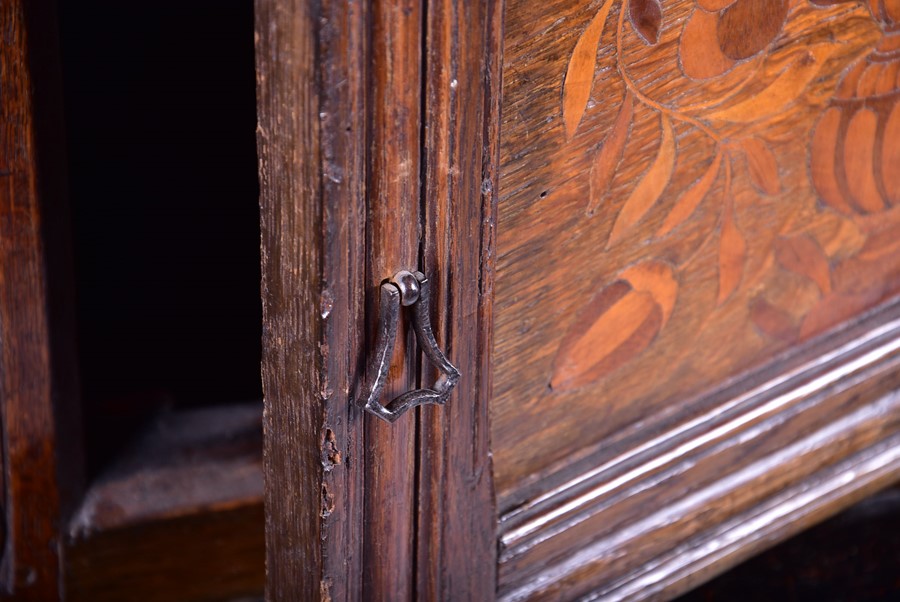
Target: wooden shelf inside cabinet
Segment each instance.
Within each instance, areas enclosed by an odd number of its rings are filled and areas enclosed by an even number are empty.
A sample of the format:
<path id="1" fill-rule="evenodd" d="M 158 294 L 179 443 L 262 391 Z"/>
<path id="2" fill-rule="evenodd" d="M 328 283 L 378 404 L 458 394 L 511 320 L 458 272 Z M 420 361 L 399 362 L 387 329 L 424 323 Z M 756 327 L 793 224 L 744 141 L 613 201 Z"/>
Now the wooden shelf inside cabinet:
<path id="1" fill-rule="evenodd" d="M 227 599 L 261 594 L 264 575 L 261 449 L 261 403 L 165 412 L 152 421 L 126 452 L 88 490 L 66 533 L 66 588 L 69 601 L 95 601 L 132 599 L 138 589 L 142 601 Z"/>

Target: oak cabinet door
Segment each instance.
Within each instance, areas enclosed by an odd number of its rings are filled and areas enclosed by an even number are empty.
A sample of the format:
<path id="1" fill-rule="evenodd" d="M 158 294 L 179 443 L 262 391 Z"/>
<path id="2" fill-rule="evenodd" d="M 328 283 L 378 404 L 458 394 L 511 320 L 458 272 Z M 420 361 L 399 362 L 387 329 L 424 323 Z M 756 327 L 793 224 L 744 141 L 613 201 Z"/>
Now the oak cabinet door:
<path id="1" fill-rule="evenodd" d="M 900 477 L 900 401 L 894 392 L 898 379 L 900 259 L 900 45 L 896 30 L 900 9 L 888 3 L 613 0 L 461 3 L 445 0 L 322 4 L 257 0 L 264 283 L 268 585 L 271 599 L 634 599 L 671 597 Z M 388 425 L 361 409 L 358 397 L 377 329 L 379 284 L 399 269 L 421 269 L 433 283 L 432 322 L 438 341 L 463 375 L 446 406 L 421 406 Z M 417 352 L 411 329 L 401 328 L 384 399 L 433 380 L 436 372 Z"/>

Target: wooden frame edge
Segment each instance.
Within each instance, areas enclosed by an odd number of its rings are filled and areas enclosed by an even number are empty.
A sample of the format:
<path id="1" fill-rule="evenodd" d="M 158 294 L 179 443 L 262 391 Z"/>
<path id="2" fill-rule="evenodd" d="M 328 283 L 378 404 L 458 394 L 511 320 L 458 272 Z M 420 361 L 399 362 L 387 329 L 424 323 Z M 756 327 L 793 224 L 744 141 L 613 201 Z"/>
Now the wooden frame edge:
<path id="1" fill-rule="evenodd" d="M 359 121 L 364 101 L 364 6 L 357 3 L 255 0 L 258 127 L 257 139 L 260 160 L 263 316 L 264 456 L 268 600 L 360 598 L 362 561 L 362 414 L 350 401 L 361 342 L 364 264 L 365 125 Z"/>
<path id="2" fill-rule="evenodd" d="M 452 0 L 431 0 L 427 12 L 425 107 L 428 127 L 425 142 L 426 269 L 436 274 L 437 329 L 463 375 L 446 407 L 420 409 L 420 472 L 418 596 L 424 600 L 492 599 L 496 592 L 497 521 L 490 453 L 490 402 L 492 379 L 494 249 L 498 182 L 503 0 L 475 3 Z"/>
<path id="3" fill-rule="evenodd" d="M 507 600 L 518 600 L 568 585 L 575 588 L 596 587 L 595 596 L 619 600 L 618 590 L 624 598 L 644 596 L 632 587 L 638 574 L 650 573 L 660 561 L 649 542 L 674 524 L 678 525 L 678 535 L 668 534 L 669 539 L 682 539 L 687 547 L 706 537 L 759 512 L 779 494 L 763 491 L 757 494 L 753 482 L 765 471 L 772 481 L 783 482 L 785 490 L 799 492 L 820 486 L 819 479 L 835 470 L 833 479 L 841 479 L 838 467 L 858 456 L 874 453 L 892 467 L 898 462 L 887 457 L 893 452 L 875 453 L 887 442 L 900 443 L 900 396 L 892 392 L 900 383 L 900 337 L 892 330 L 892 336 L 880 340 L 880 346 L 853 357 L 833 371 L 835 378 L 821 377 L 828 385 L 818 389 L 812 385 L 799 403 L 779 408 L 744 422 L 717 445 L 738 458 L 746 447 L 746 463 L 707 482 L 690 481 L 694 464 L 703 461 L 703 454 L 672 457 L 675 463 L 659 472 L 650 471 L 618 494 L 607 498 L 595 498 L 594 503 L 552 525 L 547 531 L 529 534 L 531 539 L 501 560 L 501 598 Z M 618 515 L 616 509 L 635 495 L 648 495 L 671 479 L 686 479 L 683 496 L 658 509 L 648 507 L 648 517 Z M 546 558 L 555 538 L 571 534 L 579 526 L 584 532 L 580 546 L 584 550 L 567 558 Z M 759 446 L 755 439 L 791 421 L 802 436 L 799 442 L 786 441 L 782 432 L 781 447 Z M 828 507 L 829 514 L 849 505 L 858 489 L 872 490 L 865 476 L 856 472 L 858 487 L 846 479 L 842 490 L 847 496 L 836 495 Z M 877 483 L 885 485 L 900 475 L 895 467 L 885 470 L 877 462 L 869 465 Z M 721 566 L 710 560 L 705 565 L 699 555 L 695 562 L 703 566 L 706 576 L 725 569 L 730 558 L 723 557 Z M 641 556 L 641 569 L 629 568 L 613 559 L 630 554 Z M 604 518 L 614 521 L 626 520 L 609 527 L 615 534 L 593 534 Z M 651 596 L 656 590 L 644 579 L 640 590 Z M 709 555 L 719 549 L 721 543 L 710 539 Z M 527 558 L 540 556 L 547 565 L 537 566 Z M 785 524 L 777 533 L 790 533 L 797 529 Z M 718 512 L 716 499 L 726 504 L 726 509 Z M 802 517 L 809 513 L 798 507 L 795 514 Z M 701 508 L 714 508 L 701 519 Z M 673 587 L 683 579 L 672 577 Z M 708 457 L 715 455 L 715 448 L 709 448 Z M 667 512 L 668 520 L 655 516 Z M 734 559 L 743 557 L 736 548 Z"/>

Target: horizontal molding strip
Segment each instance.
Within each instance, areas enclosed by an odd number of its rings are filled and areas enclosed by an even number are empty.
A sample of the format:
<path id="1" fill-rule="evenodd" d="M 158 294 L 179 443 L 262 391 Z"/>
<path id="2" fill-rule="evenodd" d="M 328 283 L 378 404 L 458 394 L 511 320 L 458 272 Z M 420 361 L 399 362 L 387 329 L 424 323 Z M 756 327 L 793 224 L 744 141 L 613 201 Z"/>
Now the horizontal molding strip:
<path id="1" fill-rule="evenodd" d="M 715 405 L 703 413 L 584 472 L 501 515 L 500 524 L 501 562 L 507 561 L 561 532 L 579 524 L 578 516 L 587 513 L 613 495 L 645 484 L 652 487 L 655 475 L 714 445 L 739 437 L 761 421 L 774 418 L 807 401 L 848 388 L 859 381 L 863 374 L 885 370 L 886 364 L 895 362 L 900 348 L 900 316 L 841 344 L 829 352 L 819 355 L 720 404 Z M 897 313 L 895 305 L 877 313 Z"/>
<path id="2" fill-rule="evenodd" d="M 730 558 L 734 562 L 801 527 L 796 523 L 803 517 L 817 515 L 819 519 L 853 501 L 853 496 L 890 483 L 900 475 L 900 393 L 893 392 L 877 399 L 783 448 L 761 457 L 746 466 L 654 511 L 634 522 L 581 546 L 556 562 L 543 564 L 535 571 L 512 576 L 512 582 L 501 583 L 500 599 L 509 602 L 553 596 L 563 591 L 569 595 L 608 600 L 642 599 L 675 587 L 687 578 L 699 578 L 696 571 L 717 565 L 720 570 L 726 566 L 722 561 Z M 845 454 L 836 461 L 801 478 L 791 479 L 789 486 L 761 499 L 721 521 L 699 529 L 679 545 L 646 558 L 637 572 L 618 574 L 619 561 L 651 548 L 649 543 L 672 539 L 672 534 L 660 538 L 662 531 L 690 520 L 707 508 L 720 508 L 729 495 L 749 487 L 779 470 L 789 476 L 806 458 L 833 450 Z M 857 443 L 875 433 L 884 435 L 880 440 L 859 450 Z"/>
<path id="3" fill-rule="evenodd" d="M 666 592 L 667 596 L 677 595 L 700 583 L 699 576 L 710 578 L 772 545 L 833 514 L 834 508 L 861 500 L 874 491 L 894 483 L 900 476 L 900 435 L 891 438 L 801 483 L 755 507 L 752 512 L 740 515 L 716 529 L 709 531 L 647 564 L 640 570 L 583 599 L 611 601 L 645 599 Z M 720 570 L 712 570 L 717 564 Z"/>

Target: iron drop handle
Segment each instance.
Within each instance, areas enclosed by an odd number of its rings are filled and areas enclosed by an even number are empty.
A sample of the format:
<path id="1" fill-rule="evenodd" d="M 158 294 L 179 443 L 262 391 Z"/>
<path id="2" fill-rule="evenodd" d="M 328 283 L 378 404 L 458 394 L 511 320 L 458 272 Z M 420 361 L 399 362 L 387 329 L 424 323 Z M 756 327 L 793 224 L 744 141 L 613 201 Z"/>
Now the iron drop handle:
<path id="1" fill-rule="evenodd" d="M 434 337 L 430 322 L 430 297 L 429 282 L 423 273 L 403 270 L 380 286 L 380 316 L 375 348 L 367 366 L 367 379 L 360 396 L 365 410 L 388 422 L 392 423 L 408 410 L 420 404 L 444 404 L 458 381 L 461 374 L 440 349 Z M 386 381 L 395 343 L 398 324 L 402 306 L 409 307 L 412 314 L 413 326 L 418 343 L 425 355 L 440 371 L 441 375 L 432 387 L 409 391 L 398 396 L 386 405 L 382 405 L 380 401 L 382 390 Z"/>

